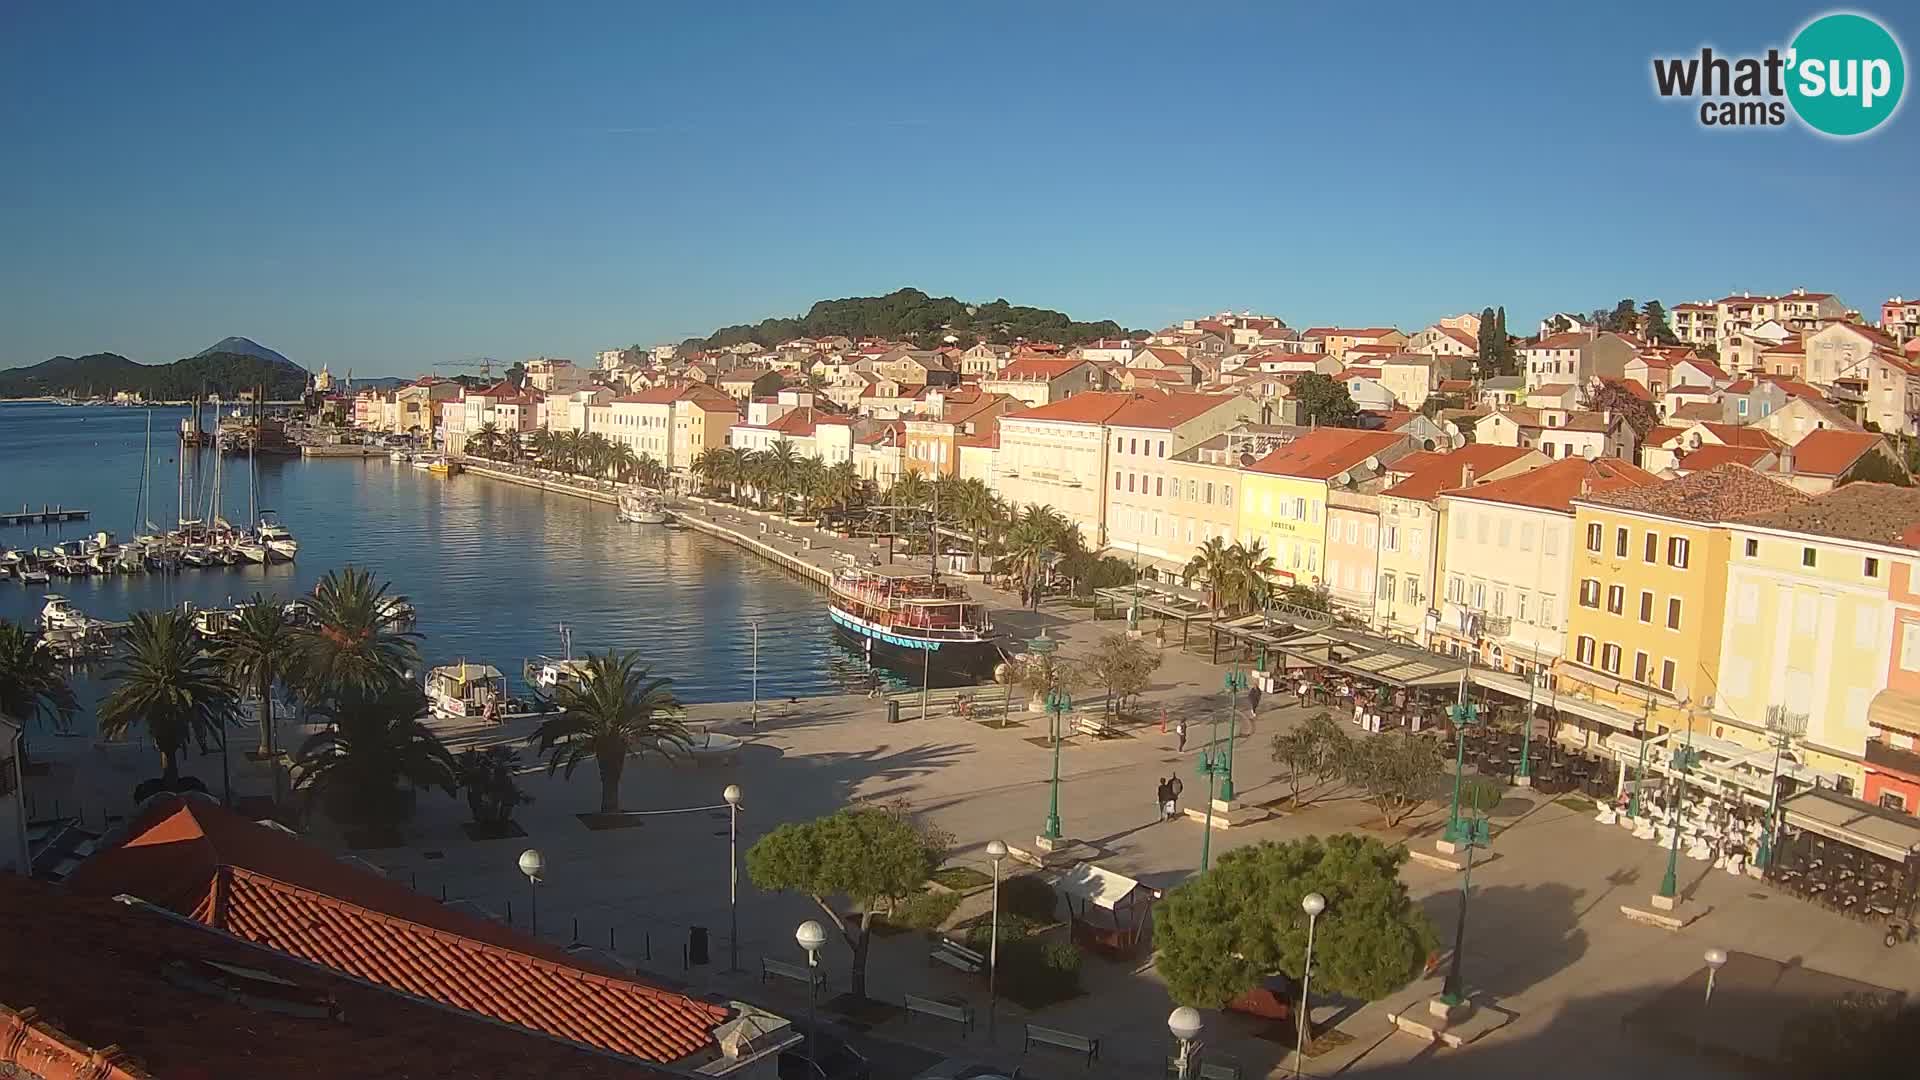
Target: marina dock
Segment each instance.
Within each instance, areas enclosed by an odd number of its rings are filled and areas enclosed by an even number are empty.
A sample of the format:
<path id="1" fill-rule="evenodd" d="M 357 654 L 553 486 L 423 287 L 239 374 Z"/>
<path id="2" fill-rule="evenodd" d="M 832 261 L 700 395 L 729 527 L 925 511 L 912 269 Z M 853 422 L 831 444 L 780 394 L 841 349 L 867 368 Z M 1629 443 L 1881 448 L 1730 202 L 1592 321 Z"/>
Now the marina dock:
<path id="1" fill-rule="evenodd" d="M 35 512 L 24 505 L 19 512 L 0 512 L 0 525 L 11 526 L 27 526 L 41 524 L 53 524 L 88 520 L 91 514 L 90 510 L 65 508 L 64 507 L 43 505 L 42 510 Z"/>

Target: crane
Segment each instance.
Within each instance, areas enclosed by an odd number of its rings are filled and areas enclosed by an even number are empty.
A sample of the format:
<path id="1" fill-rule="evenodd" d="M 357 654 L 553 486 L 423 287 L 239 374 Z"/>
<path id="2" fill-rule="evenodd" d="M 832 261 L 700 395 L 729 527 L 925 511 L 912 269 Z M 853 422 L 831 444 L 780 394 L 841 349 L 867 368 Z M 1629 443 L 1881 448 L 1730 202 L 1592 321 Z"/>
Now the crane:
<path id="1" fill-rule="evenodd" d="M 478 369 L 484 379 L 491 379 L 493 368 L 497 365 L 502 365 L 502 362 L 494 358 L 482 356 L 470 358 L 464 360 L 439 362 L 432 365 L 438 368 L 455 368 Z"/>

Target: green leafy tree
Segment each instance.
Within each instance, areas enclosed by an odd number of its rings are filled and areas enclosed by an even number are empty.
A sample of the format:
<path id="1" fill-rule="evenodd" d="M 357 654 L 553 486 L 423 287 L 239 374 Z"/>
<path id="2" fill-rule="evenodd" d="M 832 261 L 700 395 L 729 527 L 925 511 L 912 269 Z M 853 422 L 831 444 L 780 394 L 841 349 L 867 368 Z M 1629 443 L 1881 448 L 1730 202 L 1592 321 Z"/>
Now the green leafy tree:
<path id="1" fill-rule="evenodd" d="M 1345 756 L 1344 771 L 1347 782 L 1362 790 L 1380 811 L 1387 828 L 1395 827 L 1439 793 L 1445 764 L 1440 746 L 1431 740 L 1406 736 L 1381 735 L 1353 742 Z"/>
<path id="2" fill-rule="evenodd" d="M 457 789 L 457 766 L 450 751 L 420 719 L 427 713 L 427 701 L 421 689 L 405 682 L 388 685 L 369 695 L 355 695 L 321 706 L 316 713 L 329 721 L 329 726 L 306 740 L 291 767 L 296 787 L 337 822 L 360 827 L 394 827 L 411 817 L 420 790 L 438 788 L 451 797 Z"/>
<path id="3" fill-rule="evenodd" d="M 44 719 L 64 727 L 79 710 L 78 701 L 52 650 L 47 648 L 42 632 L 0 618 L 0 713 L 19 720 Z"/>
<path id="4" fill-rule="evenodd" d="M 465 794 L 474 823 L 483 826 L 503 827 L 511 823 L 515 808 L 535 800 L 520 789 L 517 779 L 520 763 L 519 752 L 510 746 L 497 744 L 483 749 L 470 749 L 456 758 L 455 783 Z"/>
<path id="5" fill-rule="evenodd" d="M 1656 344 L 1673 345 L 1678 344 L 1678 338 L 1670 327 L 1664 306 L 1659 300 L 1648 300 L 1641 307 L 1640 326 L 1646 339 Z"/>
<path id="6" fill-rule="evenodd" d="M 921 833 L 897 813 L 879 808 L 847 809 L 809 822 L 784 824 L 755 843 L 745 855 L 749 876 L 756 886 L 767 891 L 796 893 L 808 896 L 820 907 L 841 935 L 851 953 L 850 992 L 857 998 L 867 997 L 866 969 L 873 921 L 919 891 L 937 867 L 938 857 Z"/>
<path id="7" fill-rule="evenodd" d="M 584 676 L 578 685 L 563 682 L 556 690 L 553 701 L 563 710 L 546 718 L 531 735 L 540 753 L 549 757 L 549 773 L 560 769 L 568 778 L 582 761 L 593 759 L 599 774 L 601 788 L 600 813 L 617 813 L 620 809 L 620 785 L 628 757 L 682 753 L 690 744 L 681 706 L 671 691 L 671 678 L 652 676 L 636 651 L 621 654 L 611 651 L 587 656 Z"/>
<path id="8" fill-rule="evenodd" d="M 1330 598 L 1325 590 L 1309 585 L 1295 583 L 1284 586 L 1276 593 L 1276 600 L 1293 608 L 1322 613 L 1331 613 Z"/>
<path id="9" fill-rule="evenodd" d="M 1876 451 L 1869 451 L 1845 474 L 1838 480 L 1836 486 L 1857 482 L 1871 482 L 1884 483 L 1902 487 L 1912 486 L 1912 478 L 1900 465 L 1887 455 Z"/>
<path id="10" fill-rule="evenodd" d="M 316 704 L 375 698 L 408 679 L 408 673 L 421 666 L 417 633 L 406 628 L 406 616 L 386 584 L 378 582 L 370 572 L 349 566 L 325 575 L 306 604 L 309 620 L 295 631 L 296 662 L 289 679 L 306 702 Z"/>
<path id="11" fill-rule="evenodd" d="M 1488 307 L 1481 313 L 1478 331 L 1478 354 L 1483 373 L 1490 375 L 1504 375 L 1509 373 L 1500 368 L 1500 328 L 1497 323 L 1494 308 Z"/>
<path id="12" fill-rule="evenodd" d="M 1403 848 L 1349 834 L 1281 842 L 1266 841 L 1226 853 L 1210 870 L 1175 887 L 1155 909 L 1156 965 L 1176 1003 L 1218 1009 L 1277 972 L 1299 977 L 1309 923 L 1300 906 L 1304 895 L 1318 891 L 1328 903 L 1315 928 L 1314 986 L 1323 991 L 1371 1001 L 1402 989 L 1420 970 L 1436 944 L 1433 929 L 1400 880 L 1399 871 L 1407 856 Z"/>
<path id="13" fill-rule="evenodd" d="M 1297 422 L 1301 424 L 1317 424 L 1321 426 L 1353 427 L 1358 414 L 1358 409 L 1345 385 L 1325 375 L 1311 372 L 1302 375 L 1293 385 L 1292 394 L 1299 410 Z"/>
<path id="14" fill-rule="evenodd" d="M 1233 557 L 1229 546 L 1223 538 L 1217 536 L 1206 539 L 1182 570 L 1182 582 L 1190 587 L 1196 579 L 1206 582 L 1209 596 L 1209 609 L 1219 609 L 1221 585 L 1234 571 Z"/>
<path id="15" fill-rule="evenodd" d="M 215 747 L 224 748 L 226 730 L 235 720 L 238 698 L 221 668 L 183 611 L 143 611 L 133 615 L 124 659 L 105 676 L 112 689 L 99 708 L 100 731 L 109 738 L 123 738 L 134 729 L 143 727 L 161 757 L 162 780 L 167 790 L 178 790 L 180 752 L 192 742 L 204 752 Z"/>
<path id="16" fill-rule="evenodd" d="M 1345 778 L 1348 761 L 1353 751 L 1353 740 L 1342 726 L 1323 710 L 1290 730 L 1273 736 L 1271 747 L 1273 760 L 1288 767 L 1293 804 L 1297 809 L 1312 800 L 1303 800 L 1306 779 L 1310 776 L 1317 780 L 1315 797 L 1331 783 Z"/>
<path id="17" fill-rule="evenodd" d="M 1140 640 L 1124 633 L 1115 633 L 1102 636 L 1085 665 L 1089 677 L 1107 691 L 1102 713 L 1118 715 L 1125 700 L 1143 692 L 1151 685 L 1153 673 L 1161 666 L 1161 655 Z"/>
<path id="18" fill-rule="evenodd" d="M 1563 314 L 1556 314 L 1549 320 L 1547 328 L 1550 334 L 1558 334 L 1571 331 L 1573 323 Z"/>

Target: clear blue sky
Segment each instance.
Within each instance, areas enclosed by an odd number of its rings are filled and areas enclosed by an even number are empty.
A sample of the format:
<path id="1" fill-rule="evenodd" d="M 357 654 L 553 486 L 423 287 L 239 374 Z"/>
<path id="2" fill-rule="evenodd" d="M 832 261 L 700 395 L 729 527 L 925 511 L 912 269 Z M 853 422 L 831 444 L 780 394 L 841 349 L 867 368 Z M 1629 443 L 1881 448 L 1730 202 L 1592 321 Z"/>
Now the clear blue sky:
<path id="1" fill-rule="evenodd" d="M 1789 129 L 1709 133 L 1688 106 L 1654 99 L 1649 57 L 1782 44 L 1821 6 L 1747 2 L 1645 5 L 1264 4 L 769 4 L 756 16 L 719 3 L 0 4 L 0 367 L 102 349 L 163 362 L 240 333 L 307 364 L 381 375 L 474 355 L 588 357 L 597 347 L 670 339 L 799 309 L 816 298 L 877 293 L 905 285 L 971 299 L 1004 298 L 1143 327 L 1225 307 L 1274 312 L 1294 323 L 1394 323 L 1412 329 L 1448 312 L 1504 303 L 1516 328 L 1552 309 L 1809 286 L 1874 310 L 1888 294 L 1920 292 L 1914 248 L 1920 121 L 1911 103 L 1876 137 L 1843 144 Z M 1885 3 L 1877 10 L 1915 55 L 1920 15 Z"/>

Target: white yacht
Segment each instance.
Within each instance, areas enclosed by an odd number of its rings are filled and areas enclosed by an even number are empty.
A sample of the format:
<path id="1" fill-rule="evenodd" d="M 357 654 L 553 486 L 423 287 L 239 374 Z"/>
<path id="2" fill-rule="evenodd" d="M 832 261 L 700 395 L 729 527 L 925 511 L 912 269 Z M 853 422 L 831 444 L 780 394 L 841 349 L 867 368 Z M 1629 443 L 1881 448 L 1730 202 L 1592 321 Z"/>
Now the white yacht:
<path id="1" fill-rule="evenodd" d="M 46 594 L 44 607 L 40 615 L 40 622 L 43 629 L 50 631 L 84 631 L 93 621 L 76 609 L 66 597 L 55 594 Z"/>
<path id="2" fill-rule="evenodd" d="M 635 491 L 629 491 L 619 494 L 617 509 L 617 520 L 624 522 L 647 524 L 665 524 L 670 520 L 670 516 L 659 499 L 652 495 Z"/>
<path id="3" fill-rule="evenodd" d="M 264 510 L 255 533 L 259 543 L 265 546 L 271 558 L 278 561 L 290 561 L 296 558 L 299 546 L 292 533 L 284 526 L 279 523 L 271 510 Z"/>
<path id="4" fill-rule="evenodd" d="M 396 625 L 405 625 L 413 623 L 417 617 L 417 610 L 404 595 L 389 595 L 382 599 L 379 605 L 379 612 L 381 616 Z"/>

